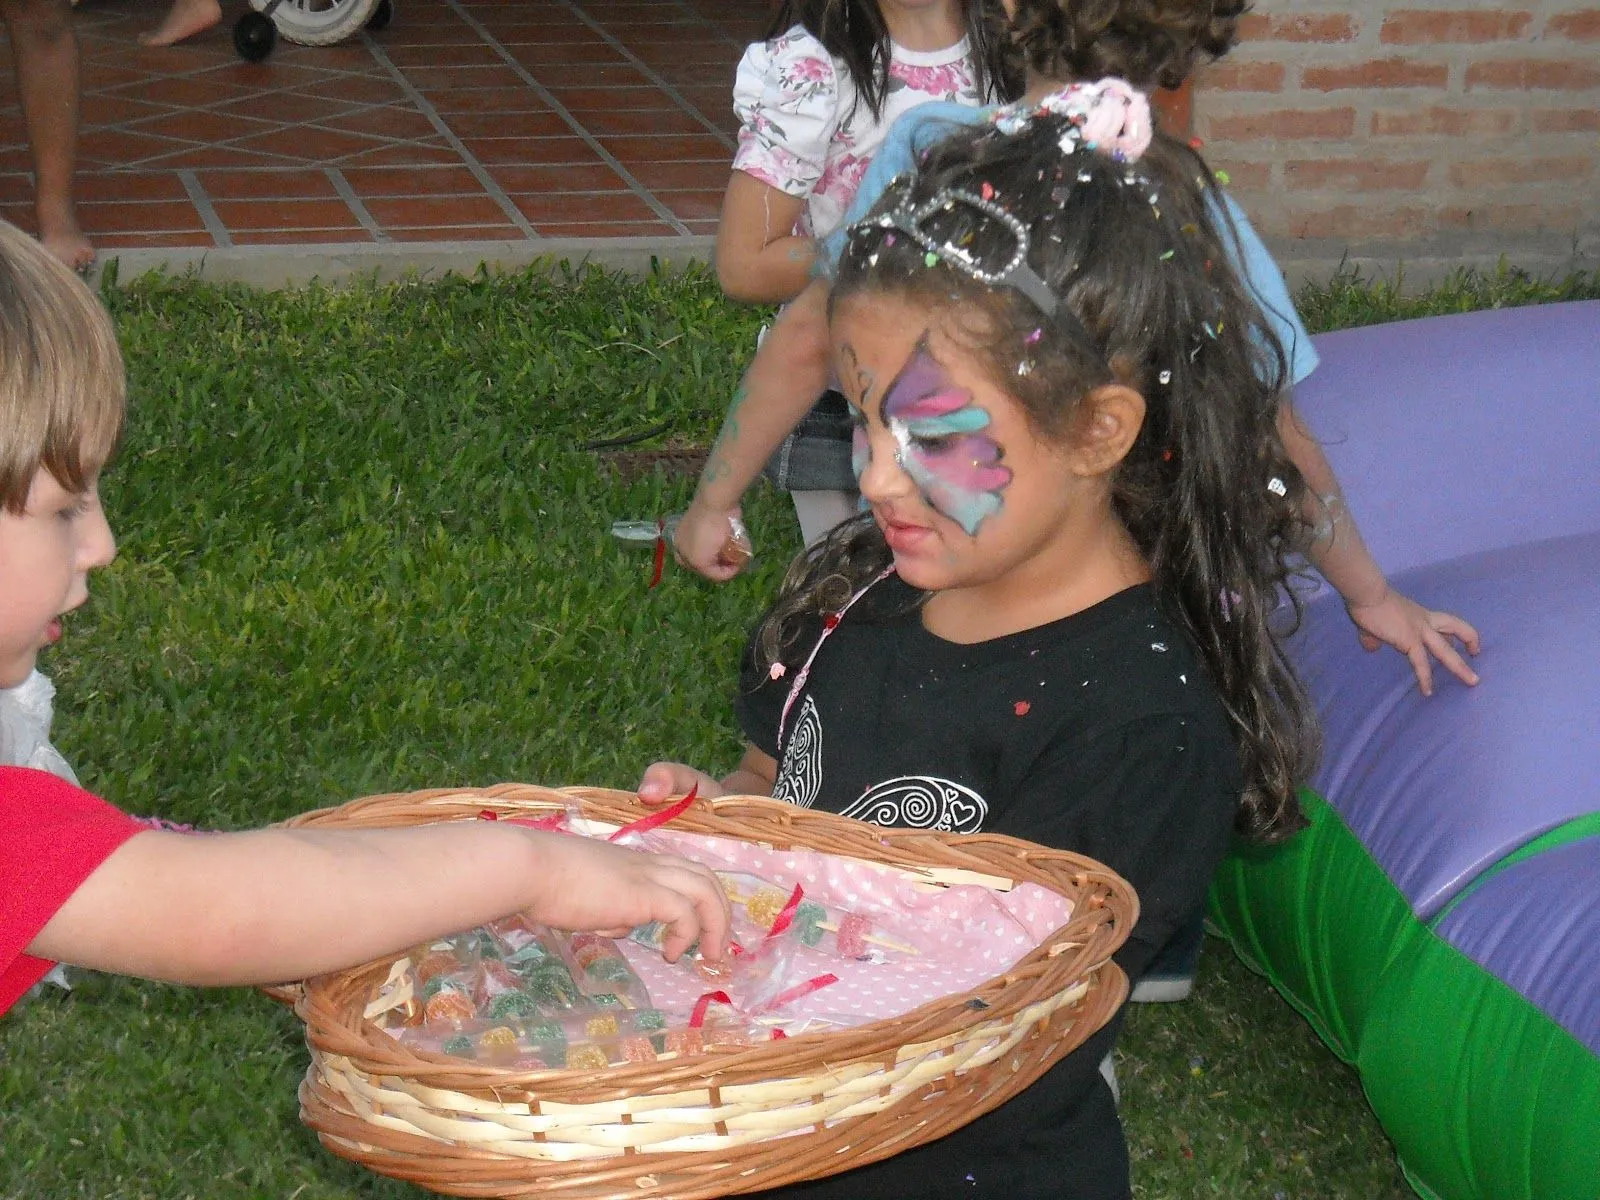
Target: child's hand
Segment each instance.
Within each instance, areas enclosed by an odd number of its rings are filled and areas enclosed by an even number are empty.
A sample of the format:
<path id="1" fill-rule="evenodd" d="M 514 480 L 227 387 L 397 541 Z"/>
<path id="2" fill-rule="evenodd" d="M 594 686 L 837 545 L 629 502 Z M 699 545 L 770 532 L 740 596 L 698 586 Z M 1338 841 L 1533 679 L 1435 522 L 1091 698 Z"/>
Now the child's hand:
<path id="1" fill-rule="evenodd" d="M 655 762 L 646 769 L 636 790 L 640 800 L 649 805 L 661 805 L 687 794 L 694 788 L 699 799 L 714 799 L 727 793 L 721 783 L 705 773 L 680 763 L 670 762 Z"/>
<path id="2" fill-rule="evenodd" d="M 610 936 L 622 936 L 635 927 L 657 920 L 667 927 L 663 954 L 672 962 L 697 941 L 703 956 L 714 963 L 723 959 L 732 911 L 722 888 L 709 868 L 673 855 L 637 852 L 588 838 L 539 833 L 549 863 L 547 896 L 528 910 L 539 921 L 562 929 L 599 930 Z"/>
<path id="3" fill-rule="evenodd" d="M 752 547 L 738 507 L 725 510 L 705 505 L 698 495 L 680 519 L 672 536 L 674 550 L 679 562 L 707 578 L 717 582 L 727 581 L 739 573 L 752 557 Z"/>
<path id="4" fill-rule="evenodd" d="M 1347 604 L 1347 612 L 1356 626 L 1364 649 L 1374 651 L 1384 644 L 1392 646 L 1410 660 L 1423 694 L 1428 697 L 1433 691 L 1431 655 L 1465 684 L 1476 685 L 1479 679 L 1448 639 L 1457 638 L 1471 655 L 1478 655 L 1481 640 L 1475 628 L 1454 614 L 1429 610 L 1391 588 L 1386 588 L 1383 595 L 1377 602 L 1357 605 Z"/>

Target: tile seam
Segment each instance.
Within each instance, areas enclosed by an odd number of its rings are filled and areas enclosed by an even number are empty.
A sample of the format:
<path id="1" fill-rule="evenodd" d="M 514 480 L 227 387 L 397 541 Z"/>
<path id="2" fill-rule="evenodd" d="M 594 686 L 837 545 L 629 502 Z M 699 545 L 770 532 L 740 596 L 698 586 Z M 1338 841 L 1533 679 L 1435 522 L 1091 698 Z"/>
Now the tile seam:
<path id="1" fill-rule="evenodd" d="M 180 168 L 176 173 L 188 196 L 201 218 L 204 227 L 218 248 L 231 248 L 234 244 L 230 234 L 193 170 Z"/>
<path id="2" fill-rule="evenodd" d="M 364 229 L 373 236 L 375 241 L 385 243 L 391 240 L 386 230 L 379 224 L 366 207 L 364 202 L 345 178 L 339 167 L 330 165 L 323 168 L 324 175 Z"/>
<path id="3" fill-rule="evenodd" d="M 599 23 L 591 18 L 574 0 L 561 0 L 563 6 L 597 33 L 610 45 L 621 54 L 684 111 L 697 121 L 731 151 L 735 148 L 735 142 L 695 105 L 691 104 L 676 87 L 668 82 Z M 731 105 L 731 83 L 729 92 Z"/>
<path id="4" fill-rule="evenodd" d="M 608 165 L 651 210 L 678 234 L 688 236 L 690 232 L 667 207 L 656 198 L 652 191 L 644 187 L 628 169 L 546 88 L 473 16 L 462 7 L 458 0 L 445 0 L 446 5 L 466 24 L 475 31 L 530 88 Z"/>
<path id="5" fill-rule="evenodd" d="M 361 38 L 375 58 L 416 107 L 436 128 L 485 191 L 504 212 L 510 223 L 530 239 L 537 240 L 540 236 L 484 166 L 447 124 L 434 106 L 389 58 L 387 54 L 371 35 L 363 31 Z"/>

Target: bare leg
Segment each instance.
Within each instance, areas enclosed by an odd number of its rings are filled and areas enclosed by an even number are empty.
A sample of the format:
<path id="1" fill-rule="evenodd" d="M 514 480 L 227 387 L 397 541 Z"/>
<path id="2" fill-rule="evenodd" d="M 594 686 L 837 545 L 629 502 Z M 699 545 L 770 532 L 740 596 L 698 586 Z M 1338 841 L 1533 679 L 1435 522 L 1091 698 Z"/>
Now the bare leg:
<path id="1" fill-rule="evenodd" d="M 140 43 L 149 46 L 166 46 L 175 44 L 215 26 L 221 20 L 222 14 L 219 0 L 173 0 L 161 24 L 155 29 L 139 35 Z"/>
<path id="2" fill-rule="evenodd" d="M 3 0 L 3 14 L 10 38 L 22 109 L 35 171 L 35 206 L 40 240 L 47 250 L 74 269 L 83 270 L 93 263 L 95 251 L 78 223 L 72 194 L 79 109 L 78 47 L 72 23 L 70 0 Z"/>

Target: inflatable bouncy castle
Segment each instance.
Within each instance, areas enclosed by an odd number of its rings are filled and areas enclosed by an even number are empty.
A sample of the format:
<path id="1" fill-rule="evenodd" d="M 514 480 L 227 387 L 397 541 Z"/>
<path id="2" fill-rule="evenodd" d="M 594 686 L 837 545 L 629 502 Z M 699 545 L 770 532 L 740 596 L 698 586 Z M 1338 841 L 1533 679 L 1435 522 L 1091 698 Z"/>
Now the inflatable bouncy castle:
<path id="1" fill-rule="evenodd" d="M 1427 606 L 1459 613 L 1481 631 L 1480 686 L 1468 689 L 1437 667 L 1434 696 L 1424 699 L 1403 655 L 1364 652 L 1332 589 L 1314 594 L 1290 650 L 1320 713 L 1326 747 L 1305 805 L 1313 825 L 1282 848 L 1237 851 L 1225 864 L 1211 893 L 1211 921 L 1302 1012 L 1334 1052 L 1353 1064 L 1414 1188 L 1430 1200 L 1596 1200 L 1600 1195 L 1600 303 L 1574 303 L 1433 318 L 1324 335 L 1316 340 L 1323 364 L 1297 391 L 1297 408 L 1324 445 L 1372 551 L 1397 587 Z"/>

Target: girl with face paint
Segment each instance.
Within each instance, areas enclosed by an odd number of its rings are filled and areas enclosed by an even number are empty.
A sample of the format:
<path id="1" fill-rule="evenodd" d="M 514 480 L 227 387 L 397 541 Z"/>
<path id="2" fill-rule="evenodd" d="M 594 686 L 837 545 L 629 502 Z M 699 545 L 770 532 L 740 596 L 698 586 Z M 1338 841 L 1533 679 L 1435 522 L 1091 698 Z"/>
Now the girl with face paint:
<path id="1" fill-rule="evenodd" d="M 1306 486 L 1284 449 L 1276 416 L 1285 356 L 1250 294 L 1228 264 L 1209 169 L 1189 147 L 1151 133 L 1146 99 L 1118 80 L 1067 88 L 942 143 L 850 232 L 830 301 L 832 367 L 854 418 L 853 463 L 868 510 L 800 558 L 748 649 L 735 710 L 750 743 L 739 767 L 720 782 L 681 764 L 653 764 L 638 789 L 647 801 L 686 791 L 763 793 L 887 825 L 1008 834 L 1090 855 L 1130 879 L 1141 899 L 1141 918 L 1114 959 L 1134 982 L 1197 908 L 1232 833 L 1278 841 L 1302 824 L 1294 789 L 1310 773 L 1315 737 L 1308 706 L 1269 628 L 1293 560 L 1309 542 Z M 796 1197 L 1128 1197 L 1129 1162 L 1110 1088 L 1101 1072 L 1120 1023 L 1117 1018 L 1013 1101 L 932 1145 L 787 1192 Z"/>

